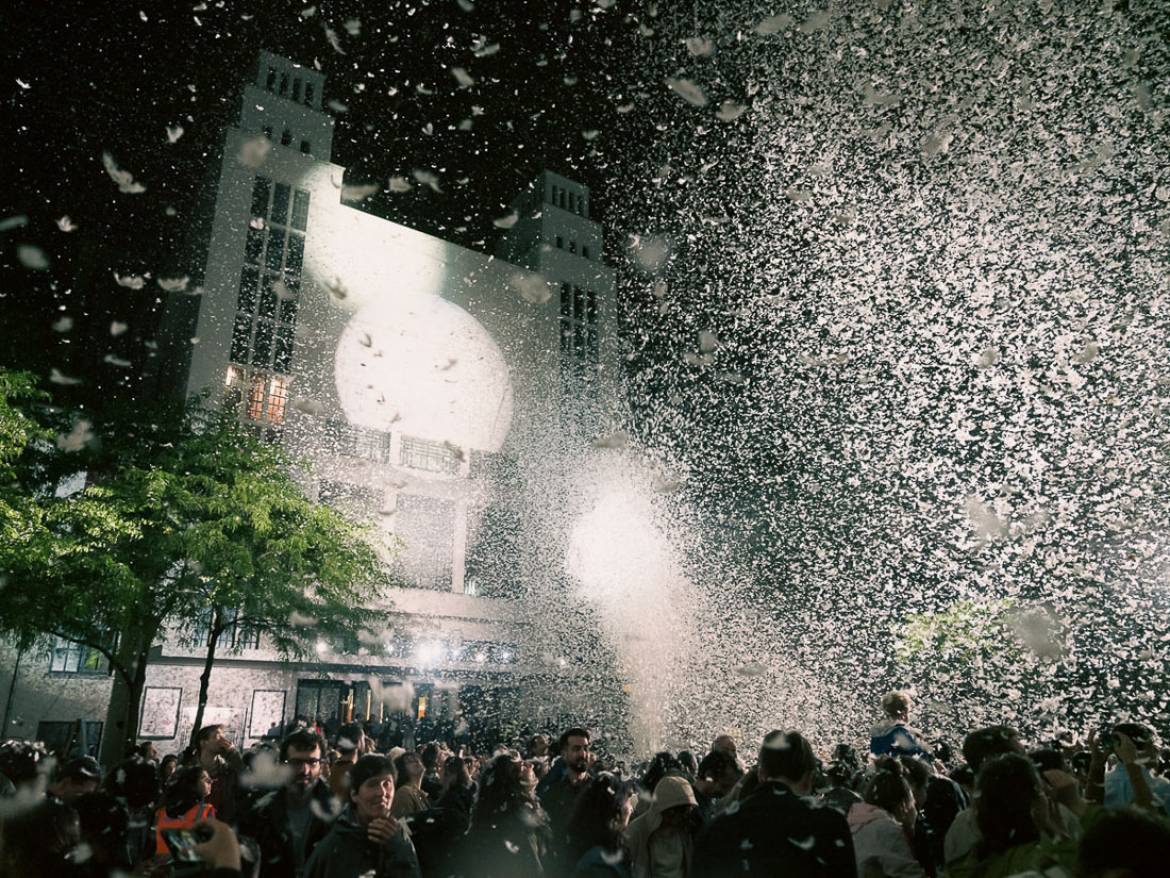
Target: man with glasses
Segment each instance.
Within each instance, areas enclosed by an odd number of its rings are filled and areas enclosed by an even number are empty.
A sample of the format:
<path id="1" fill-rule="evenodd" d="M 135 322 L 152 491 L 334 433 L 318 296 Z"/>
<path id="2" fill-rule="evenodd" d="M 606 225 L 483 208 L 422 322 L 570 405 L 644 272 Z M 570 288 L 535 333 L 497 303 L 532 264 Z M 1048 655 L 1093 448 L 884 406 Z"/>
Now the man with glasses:
<path id="1" fill-rule="evenodd" d="M 285 769 L 283 787 L 263 795 L 245 815 L 240 824 L 240 833 L 253 839 L 259 848 L 260 858 L 259 878 L 301 878 L 305 864 L 316 845 L 328 834 L 332 820 L 340 809 L 328 785 L 321 777 L 321 765 L 325 744 L 315 731 L 302 728 L 291 733 L 280 743 L 279 758 Z"/>

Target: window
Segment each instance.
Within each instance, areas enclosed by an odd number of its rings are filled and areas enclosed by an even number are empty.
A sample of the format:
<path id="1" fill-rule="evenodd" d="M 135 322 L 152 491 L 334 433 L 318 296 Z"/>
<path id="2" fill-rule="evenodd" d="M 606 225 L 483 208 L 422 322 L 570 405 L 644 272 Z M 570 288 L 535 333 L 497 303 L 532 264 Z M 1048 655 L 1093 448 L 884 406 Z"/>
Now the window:
<path id="1" fill-rule="evenodd" d="M 288 273 L 299 277 L 303 266 L 304 237 L 296 234 L 291 234 L 288 238 L 288 247 L 285 266 Z"/>
<path id="2" fill-rule="evenodd" d="M 569 240 L 569 251 L 572 255 L 576 253 L 576 244 L 575 240 Z"/>
<path id="3" fill-rule="evenodd" d="M 302 154 L 311 155 L 311 145 L 309 140 L 301 140 L 300 145 L 300 150 Z"/>
<path id="4" fill-rule="evenodd" d="M 256 300 L 258 271 L 255 267 L 245 266 L 241 274 L 237 310 L 246 313 L 252 313 L 256 307 Z"/>
<path id="5" fill-rule="evenodd" d="M 230 357 L 235 362 L 247 362 L 250 345 L 252 322 L 249 316 L 238 314 L 235 320 L 232 337 Z"/>
<path id="6" fill-rule="evenodd" d="M 562 236 L 558 235 L 555 240 L 556 240 L 556 247 L 559 249 L 563 249 L 564 243 Z"/>
<path id="7" fill-rule="evenodd" d="M 108 662 L 100 652 L 89 647 L 57 637 L 53 641 L 49 672 L 63 674 L 83 674 L 104 675 L 109 673 Z"/>
<path id="8" fill-rule="evenodd" d="M 268 231 L 268 240 L 265 261 L 266 268 L 273 272 L 279 272 L 282 266 L 284 254 L 285 230 L 280 228 L 270 227 Z"/>
<path id="9" fill-rule="evenodd" d="M 558 192 L 558 187 L 555 185 L 551 185 L 551 195 L 550 202 L 555 205 L 557 204 Z"/>
<path id="10" fill-rule="evenodd" d="M 256 331 L 253 339 L 252 364 L 260 366 L 267 366 L 270 362 L 272 349 L 273 323 L 267 320 L 258 320 L 256 324 Z M 260 420 L 260 415 L 253 415 L 249 412 L 249 416 Z"/>
<path id="11" fill-rule="evenodd" d="M 275 187 L 270 218 L 273 223 L 284 225 L 286 223 L 288 211 L 291 190 L 289 184 L 278 183 Z"/>
<path id="12" fill-rule="evenodd" d="M 267 139 L 271 140 L 273 135 L 273 127 L 269 125 L 263 127 L 263 131 L 264 135 Z"/>
<path id="13" fill-rule="evenodd" d="M 45 743 L 47 749 L 61 761 L 80 755 L 87 755 L 96 757 L 99 751 L 104 722 L 89 720 L 78 721 L 40 721 L 37 726 L 36 739 Z"/>
<path id="14" fill-rule="evenodd" d="M 276 70 L 273 66 L 269 66 L 267 70 L 266 84 L 265 87 L 267 91 L 271 92 L 274 90 L 276 79 Z"/>
<path id="15" fill-rule="evenodd" d="M 275 370 L 279 372 L 290 372 L 293 347 L 293 329 L 288 326 L 278 326 L 277 331 L 273 365 Z"/>
<path id="16" fill-rule="evenodd" d="M 304 102 L 307 105 L 312 106 L 313 102 L 315 88 L 313 83 L 309 82 L 305 83 Z"/>
<path id="17" fill-rule="evenodd" d="M 595 290 L 587 290 L 587 302 L 586 313 L 587 321 L 591 326 L 597 323 L 597 298 Z"/>
<path id="18" fill-rule="evenodd" d="M 281 73 L 278 93 L 282 96 L 287 95 L 289 86 L 289 78 L 287 73 Z"/>
<path id="19" fill-rule="evenodd" d="M 401 465 L 420 470 L 439 473 L 458 474 L 460 466 L 458 449 L 450 444 L 404 436 L 401 443 L 400 460 Z"/>
<path id="20" fill-rule="evenodd" d="M 559 205 L 563 210 L 566 206 L 566 196 L 567 194 L 565 190 L 561 189 L 559 192 Z"/>
<path id="21" fill-rule="evenodd" d="M 253 187 L 251 213 L 252 217 L 262 218 L 267 216 L 267 211 L 271 188 L 271 182 L 268 178 L 257 175 Z M 267 129 L 269 133 L 271 129 Z"/>
<path id="22" fill-rule="evenodd" d="M 302 81 L 299 77 L 295 77 L 293 81 L 292 92 L 292 100 L 299 103 L 301 99 Z"/>
<path id="23" fill-rule="evenodd" d="M 250 263 L 258 263 L 263 249 L 264 241 L 264 235 L 262 230 L 249 226 L 246 243 L 245 252 L 245 260 Z"/>
<path id="24" fill-rule="evenodd" d="M 306 230 L 310 196 L 308 192 L 303 190 L 297 189 L 294 194 L 292 224 L 293 228 L 302 231 Z"/>
<path id="25" fill-rule="evenodd" d="M 289 146 L 292 141 L 292 132 L 287 128 L 283 130 L 280 142 L 282 146 Z"/>
<path id="26" fill-rule="evenodd" d="M 582 245 L 581 252 L 582 257 L 588 260 L 590 255 L 589 251 L 589 247 L 586 245 Z"/>
<path id="27" fill-rule="evenodd" d="M 573 377 L 584 378 L 599 364 L 599 335 L 597 329 L 599 303 L 596 292 L 562 283 L 559 321 L 560 327 L 559 342 L 562 355 L 562 377 L 566 379 Z"/>

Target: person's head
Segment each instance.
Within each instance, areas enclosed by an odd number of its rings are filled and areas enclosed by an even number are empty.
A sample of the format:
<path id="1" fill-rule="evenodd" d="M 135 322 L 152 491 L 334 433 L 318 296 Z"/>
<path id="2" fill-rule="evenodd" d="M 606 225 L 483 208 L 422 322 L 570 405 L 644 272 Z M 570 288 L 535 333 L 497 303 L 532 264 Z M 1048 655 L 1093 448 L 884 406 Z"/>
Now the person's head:
<path id="1" fill-rule="evenodd" d="M 160 785 L 164 785 L 168 783 L 172 777 L 178 765 L 178 756 L 172 753 L 164 756 L 159 765 L 159 781 Z"/>
<path id="2" fill-rule="evenodd" d="M 740 774 L 738 764 L 734 757 L 721 750 L 712 750 L 699 763 L 696 782 L 702 789 L 704 795 L 720 797 L 729 794 L 739 780 Z"/>
<path id="3" fill-rule="evenodd" d="M 929 763 L 922 759 L 910 756 L 901 756 L 897 758 L 901 765 L 903 774 L 911 788 L 917 809 L 922 809 L 926 801 L 930 779 L 934 776 L 934 769 Z"/>
<path id="4" fill-rule="evenodd" d="M 1041 774 L 1047 771 L 1067 771 L 1068 767 L 1065 762 L 1063 754 L 1058 750 L 1050 748 L 1042 748 L 1029 751 L 1028 756 Z"/>
<path id="5" fill-rule="evenodd" d="M 101 783 L 100 767 L 96 759 L 87 755 L 69 760 L 59 770 L 53 783 L 49 789 L 58 798 L 67 803 L 71 802 L 81 796 L 96 791 Z"/>
<path id="6" fill-rule="evenodd" d="M 677 775 L 683 773 L 682 765 L 673 754 L 667 751 L 662 751 L 655 754 L 651 760 L 641 780 L 642 786 L 648 790 L 654 790 L 661 779 L 669 774 Z"/>
<path id="7" fill-rule="evenodd" d="M 965 760 L 975 774 L 979 773 L 984 762 L 993 757 L 1010 753 L 1022 753 L 1024 749 L 1015 730 L 1005 725 L 995 725 L 975 730 L 965 737 L 962 746 L 962 752 Z"/>
<path id="8" fill-rule="evenodd" d="M 421 758 L 416 752 L 406 752 L 397 757 L 394 763 L 397 770 L 397 786 L 402 787 L 409 786 L 418 787 L 425 773 L 425 768 Z"/>
<path id="9" fill-rule="evenodd" d="M 118 765 L 107 779 L 106 785 L 110 792 L 124 799 L 130 809 L 140 809 L 154 804 L 157 800 L 161 789 L 160 766 L 154 762 L 145 759 L 140 756 L 135 756 Z"/>
<path id="10" fill-rule="evenodd" d="M 538 805 L 534 792 L 534 776 L 530 767 L 513 751 L 505 751 L 493 757 L 481 775 L 480 789 L 473 816 L 476 827 L 489 829 L 500 820 L 522 809 L 537 809 Z"/>
<path id="11" fill-rule="evenodd" d="M 423 747 L 420 754 L 425 773 L 429 774 L 435 773 L 439 770 L 440 749 L 438 744 L 434 742 L 430 742 Z"/>
<path id="12" fill-rule="evenodd" d="M 180 815 L 208 797 L 211 792 L 211 779 L 208 770 L 197 764 L 178 768 L 165 792 L 165 808 L 172 817 Z"/>
<path id="13" fill-rule="evenodd" d="M 684 771 L 693 779 L 697 773 L 698 767 L 698 762 L 693 752 L 689 750 L 682 750 L 677 754 L 677 758 Z"/>
<path id="14" fill-rule="evenodd" d="M 291 775 L 287 783 L 288 788 L 295 793 L 304 794 L 313 783 L 320 777 L 321 765 L 324 753 L 324 743 L 317 733 L 307 728 L 298 728 L 285 737 L 281 743 L 279 751 L 280 761 L 291 768 Z"/>
<path id="15" fill-rule="evenodd" d="M 230 746 L 230 740 L 226 735 L 224 726 L 220 724 L 212 724 L 201 727 L 196 736 L 195 742 L 198 758 L 205 761 L 218 755 Z"/>
<path id="16" fill-rule="evenodd" d="M 632 807 L 629 787 L 612 774 L 603 772 L 591 780 L 580 793 L 567 826 L 567 833 L 573 850 L 579 855 L 598 845 L 605 851 L 617 851 L 621 849 L 623 834 L 628 823 Z"/>
<path id="17" fill-rule="evenodd" d="M 1076 878 L 1162 878 L 1166 873 L 1166 866 L 1170 861 L 1170 828 L 1165 821 L 1137 811 L 1128 810 L 1108 812 L 1092 823 L 1081 838 L 1078 849 Z"/>
<path id="18" fill-rule="evenodd" d="M 442 777 L 444 791 L 453 788 L 466 788 L 470 786 L 472 781 L 467 762 L 463 757 L 452 755 L 444 759 Z"/>
<path id="19" fill-rule="evenodd" d="M 663 826 L 684 827 L 691 825 L 693 816 L 697 809 L 697 802 L 691 784 L 684 778 L 676 776 L 664 776 L 652 790 L 654 798 L 651 808 L 661 816 Z"/>
<path id="20" fill-rule="evenodd" d="M 18 875 L 24 878 L 56 878 L 69 872 L 67 864 L 69 854 L 81 843 L 80 823 L 76 809 L 54 798 L 42 800 L 30 808 L 21 810 L 6 817 L 0 825 L 0 875 Z"/>
<path id="21" fill-rule="evenodd" d="M 336 743 L 336 748 L 343 758 L 352 758 L 354 754 L 361 751 L 365 736 L 364 731 L 360 723 L 348 723 L 341 726 L 338 732 Z"/>
<path id="22" fill-rule="evenodd" d="M 737 748 L 734 739 L 729 735 L 725 734 L 721 734 L 714 739 L 711 746 L 711 752 L 720 752 L 730 756 L 733 760 L 737 758 Z"/>
<path id="23" fill-rule="evenodd" d="M 116 868 L 129 870 L 133 864 L 129 862 L 126 843 L 129 826 L 129 814 L 125 805 L 110 792 L 97 791 L 80 797 L 72 804 L 78 814 L 83 841 L 90 846 L 93 862 L 111 869 Z"/>
<path id="24" fill-rule="evenodd" d="M 531 737 L 528 747 L 528 754 L 530 758 L 541 758 L 549 755 L 549 737 L 543 734 L 536 734 Z"/>
<path id="25" fill-rule="evenodd" d="M 886 692 L 881 698 L 881 708 L 886 717 L 893 721 L 907 722 L 912 708 L 912 701 L 908 692 L 897 690 Z"/>
<path id="26" fill-rule="evenodd" d="M 1047 804 L 1042 791 L 1041 779 L 1034 765 L 1024 754 L 1014 752 L 992 757 L 984 762 L 977 776 L 979 803 L 976 814 L 978 826 L 982 836 L 981 850 L 983 857 L 1001 853 L 1012 847 L 1038 840 L 1040 833 L 1035 815 L 1038 808 L 1044 808 Z"/>
<path id="27" fill-rule="evenodd" d="M 589 768 L 591 753 L 590 749 L 591 739 L 588 730 L 578 727 L 567 729 L 560 737 L 558 749 L 568 769 L 572 772 L 579 775 L 585 773 Z"/>
<path id="28" fill-rule="evenodd" d="M 0 744 L 0 771 L 17 787 L 35 782 L 48 768 L 51 762 L 47 761 L 50 755 L 42 742 L 32 742 L 15 739 L 9 739 Z"/>
<path id="29" fill-rule="evenodd" d="M 864 801 L 887 812 L 909 830 L 913 829 L 917 812 L 914 795 L 906 776 L 905 768 L 900 760 L 890 757 L 884 757 L 877 761 L 873 774 L 869 776 L 863 785 L 861 794 Z"/>
<path id="30" fill-rule="evenodd" d="M 153 741 L 144 741 L 139 744 L 135 752 L 144 759 L 151 761 L 158 761 L 159 756 L 157 748 Z"/>
<path id="31" fill-rule="evenodd" d="M 817 763 L 810 744 L 799 732 L 774 730 L 766 735 L 760 748 L 757 772 L 759 781 L 780 781 L 802 795 L 806 795 L 812 790 L 812 779 Z"/>
<path id="32" fill-rule="evenodd" d="M 351 788 L 349 793 L 351 809 L 358 822 L 364 824 L 389 815 L 395 791 L 395 766 L 387 757 L 376 754 L 366 754 L 358 759 L 350 773 Z"/>

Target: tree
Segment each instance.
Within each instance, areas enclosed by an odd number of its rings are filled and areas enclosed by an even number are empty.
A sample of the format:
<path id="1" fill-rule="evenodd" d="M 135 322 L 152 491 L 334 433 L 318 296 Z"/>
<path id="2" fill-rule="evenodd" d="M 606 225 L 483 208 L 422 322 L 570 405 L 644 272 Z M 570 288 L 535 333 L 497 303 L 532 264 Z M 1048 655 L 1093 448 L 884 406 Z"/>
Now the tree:
<path id="1" fill-rule="evenodd" d="M 207 607 L 243 606 L 258 623 L 267 623 L 279 646 L 289 651 L 297 641 L 294 630 L 276 623 L 285 610 L 321 614 L 331 635 L 356 638 L 361 625 L 375 620 L 376 612 L 359 608 L 375 606 L 384 577 L 372 546 L 365 544 L 361 531 L 330 510 L 315 506 L 300 494 L 282 452 L 255 439 L 229 415 L 209 414 L 197 408 L 115 410 L 79 442 L 58 442 L 49 466 L 39 461 L 52 430 L 30 414 L 35 399 L 28 382 L 8 376 L 0 387 L 3 460 L 5 549 L 0 557 L 9 586 L 0 613 L 0 628 L 26 644 L 47 634 L 85 645 L 106 657 L 114 678 L 102 754 L 107 763 L 119 759 L 134 743 L 151 647 L 162 637 L 169 619 L 194 619 Z M 61 490 L 55 473 L 84 470 L 84 486 L 72 492 Z M 278 571 L 293 574 L 277 589 Z"/>

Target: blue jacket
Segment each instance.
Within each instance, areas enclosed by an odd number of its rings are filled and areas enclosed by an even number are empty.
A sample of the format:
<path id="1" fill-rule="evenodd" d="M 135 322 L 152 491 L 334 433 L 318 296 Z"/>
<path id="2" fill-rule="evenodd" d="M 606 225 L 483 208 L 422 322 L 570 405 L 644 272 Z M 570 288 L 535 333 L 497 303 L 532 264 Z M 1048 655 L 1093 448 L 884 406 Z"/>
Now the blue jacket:
<path id="1" fill-rule="evenodd" d="M 886 721 L 874 727 L 871 731 L 870 750 L 874 756 L 890 755 L 895 756 L 918 756 L 930 758 L 932 754 L 918 743 L 915 732 L 905 724 L 899 721 Z"/>

